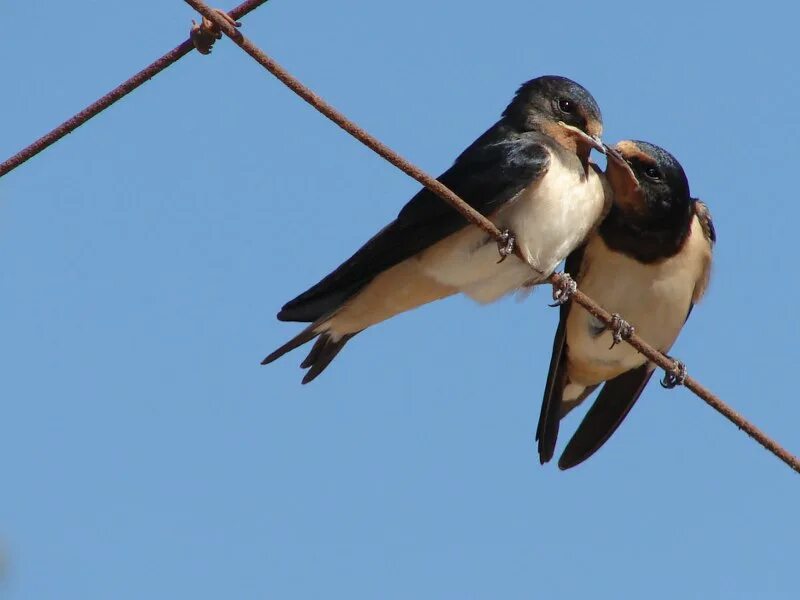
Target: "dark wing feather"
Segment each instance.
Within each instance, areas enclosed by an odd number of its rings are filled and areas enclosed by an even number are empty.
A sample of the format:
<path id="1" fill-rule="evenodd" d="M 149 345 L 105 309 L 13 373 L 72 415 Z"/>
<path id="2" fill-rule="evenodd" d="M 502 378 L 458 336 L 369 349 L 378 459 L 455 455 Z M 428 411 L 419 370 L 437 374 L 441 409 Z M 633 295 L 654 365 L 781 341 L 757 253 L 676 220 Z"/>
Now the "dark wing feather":
<path id="1" fill-rule="evenodd" d="M 699 219 L 703 232 L 704 236 L 713 247 L 717 240 L 716 231 L 710 211 L 705 203 L 698 199 L 694 199 L 694 209 L 695 213 Z"/>
<path id="2" fill-rule="evenodd" d="M 553 347 L 547 380 L 542 403 L 536 436 L 540 463 L 544 464 L 553 458 L 559 430 L 562 397 L 567 377 L 567 364 L 566 327 L 572 302 L 568 302 L 560 306 L 558 327 L 554 338 Z M 569 255 L 565 263 L 565 271 L 577 280 L 580 272 L 585 246 L 581 246 Z"/>
<path id="3" fill-rule="evenodd" d="M 630 370 L 605 383 L 597 399 L 587 413 L 559 459 L 559 469 L 566 470 L 579 464 L 594 454 L 609 438 L 620 425 L 639 397 L 647 384 L 654 370 L 648 362 L 638 368 Z"/>
<path id="4" fill-rule="evenodd" d="M 423 189 L 414 196 L 400 212 L 396 220 L 385 227 L 345 262 L 314 286 L 285 305 L 277 316 L 281 321 L 314 321 L 336 309 L 380 273 L 439 241 L 467 225 L 467 221 L 456 211 L 427 189 Z M 547 171 L 550 155 L 545 145 L 546 138 L 534 132 L 521 134 L 514 132 L 501 122 L 491 128 L 460 155 L 453 166 L 439 177 L 440 181 L 482 214 L 487 215 L 492 213 Z"/>

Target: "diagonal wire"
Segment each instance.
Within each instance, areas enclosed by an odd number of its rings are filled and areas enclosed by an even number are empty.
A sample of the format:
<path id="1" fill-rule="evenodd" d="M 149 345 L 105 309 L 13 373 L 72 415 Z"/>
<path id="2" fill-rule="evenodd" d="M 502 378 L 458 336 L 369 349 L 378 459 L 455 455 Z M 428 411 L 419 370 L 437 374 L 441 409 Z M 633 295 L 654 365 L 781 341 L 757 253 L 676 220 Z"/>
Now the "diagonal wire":
<path id="1" fill-rule="evenodd" d="M 294 78 L 240 34 L 223 21 L 203 3 L 196 0 L 186 0 L 189 4 L 215 24 L 247 52 L 297 94 L 350 134 L 442 198 L 457 210 L 469 221 L 482 229 L 499 241 L 502 241 L 501 233 L 494 224 L 468 205 L 444 185 L 396 153 L 353 123 Z M 74 130 L 190 52 L 194 47 L 191 40 L 187 40 L 50 132 L 0 164 L 0 178 Z M 693 378 L 686 376 L 683 384 L 794 470 L 800 473 L 800 461 Z M 649 359 L 669 373 L 675 373 L 675 362 L 650 346 L 634 333 L 625 340 Z M 589 312 L 610 326 L 613 324 L 613 316 L 579 290 L 575 290 L 570 296 Z M 227 13 L 235 20 L 239 19 L 268 0 L 247 0 Z M 548 280 L 556 287 L 563 287 L 568 280 L 563 274 L 553 273 Z M 516 254 L 525 260 L 518 250 Z"/>
<path id="2" fill-rule="evenodd" d="M 432 191 L 461 213 L 468 221 L 479 227 L 499 241 L 504 241 L 500 230 L 489 220 L 471 207 L 443 184 L 408 161 L 355 124 L 300 82 L 200 0 L 184 0 L 202 15 L 217 25 L 219 29 L 272 74 L 299 96 L 340 127 L 388 161 Z M 739 428 L 795 471 L 800 473 L 800 460 L 789 452 L 696 380 L 687 376 L 683 381 L 684 385 Z M 634 333 L 624 340 L 668 373 L 676 373 L 676 362 L 654 348 Z M 572 299 L 608 326 L 613 326 L 614 316 L 579 290 L 570 293 Z M 548 278 L 555 288 L 563 288 L 569 280 L 564 274 L 554 273 Z M 518 256 L 524 260 L 522 253 L 518 252 Z"/>
<path id="3" fill-rule="evenodd" d="M 69 119 L 19 152 L 0 164 L 0 177 L 8 173 L 68 134 L 107 108 L 186 55 L 194 49 L 192 41 L 188 39 L 183 42 L 130 78 Z M 229 14 L 235 21 L 266 2 L 268 0 L 248 0 L 230 10 Z"/>

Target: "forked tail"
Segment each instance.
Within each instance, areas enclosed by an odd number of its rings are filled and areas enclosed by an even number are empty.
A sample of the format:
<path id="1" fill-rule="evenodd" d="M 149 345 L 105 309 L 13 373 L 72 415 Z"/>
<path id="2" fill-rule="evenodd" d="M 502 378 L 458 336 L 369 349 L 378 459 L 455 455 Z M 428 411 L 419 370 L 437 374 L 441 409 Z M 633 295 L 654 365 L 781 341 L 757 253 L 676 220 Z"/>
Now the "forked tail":
<path id="1" fill-rule="evenodd" d="M 267 356 L 260 364 L 264 365 L 268 364 L 294 349 L 312 340 L 317 338 L 309 353 L 299 367 L 308 370 L 301 381 L 304 385 L 317 377 L 325 369 L 341 350 L 344 346 L 357 332 L 343 335 L 335 339 L 330 332 L 320 330 L 321 323 L 317 322 L 310 325 L 296 336 Z"/>

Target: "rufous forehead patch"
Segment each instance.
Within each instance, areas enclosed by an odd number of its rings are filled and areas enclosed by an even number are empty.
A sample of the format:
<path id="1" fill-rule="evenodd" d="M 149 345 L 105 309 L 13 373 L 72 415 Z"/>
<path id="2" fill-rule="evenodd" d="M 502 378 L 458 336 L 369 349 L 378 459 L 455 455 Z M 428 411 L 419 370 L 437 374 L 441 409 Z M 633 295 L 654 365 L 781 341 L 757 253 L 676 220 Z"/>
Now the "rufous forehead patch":
<path id="1" fill-rule="evenodd" d="M 655 164 L 654 158 L 642 150 L 634 143 L 626 140 L 618 143 L 614 148 L 627 160 L 637 159 L 641 162 L 647 164 Z"/>
<path id="2" fill-rule="evenodd" d="M 614 202 L 619 208 L 628 213 L 637 214 L 643 214 L 645 211 L 645 204 L 642 197 L 638 180 L 628 164 L 621 164 L 609 157 L 606 172 L 606 176 L 614 192 Z M 626 155 L 620 147 L 627 142 L 616 145 L 616 150 L 625 157 Z"/>

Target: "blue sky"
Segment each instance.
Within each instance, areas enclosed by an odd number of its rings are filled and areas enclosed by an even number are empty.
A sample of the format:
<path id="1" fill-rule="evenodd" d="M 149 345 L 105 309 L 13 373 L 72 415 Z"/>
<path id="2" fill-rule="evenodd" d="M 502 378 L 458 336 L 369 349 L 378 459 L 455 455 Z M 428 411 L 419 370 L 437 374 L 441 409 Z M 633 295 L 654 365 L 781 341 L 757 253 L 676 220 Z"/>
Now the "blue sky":
<path id="1" fill-rule="evenodd" d="M 614 598 L 796 598 L 798 478 L 689 392 L 651 385 L 615 437 L 587 463 L 567 473 L 538 465 L 533 438 L 557 314 L 543 289 L 524 302 L 510 298 L 485 308 L 456 297 L 398 317 L 357 337 L 318 381 L 300 386 L 299 351 L 266 368 L 258 361 L 299 329 L 273 318 L 280 306 L 332 268 L 391 218 L 419 186 L 312 111 L 229 42 L 206 57 L 191 55 L 0 182 L 0 473 L 0 547 L 6 563 L 2 598 Z M 707 8 L 696 2 L 567 4 L 506 0 L 472 6 L 452 0 L 393 3 L 274 0 L 244 19 L 244 32 L 321 95 L 408 158 L 436 175 L 496 118 L 520 83 L 539 74 L 564 74 L 586 85 L 604 110 L 606 141 L 638 137 L 664 146 L 681 160 L 695 194 L 711 205 L 719 236 L 712 286 L 673 350 L 700 380 L 790 449 L 800 451 L 794 380 L 797 352 L 796 146 L 800 123 L 800 75 L 794 67 L 797 8 L 787 2 Z M 193 12 L 182 2 L 141 1 L 136 12 L 126 2 L 2 3 L 4 91 L 0 99 L 0 160 L 10 155 L 184 39 Z"/>

